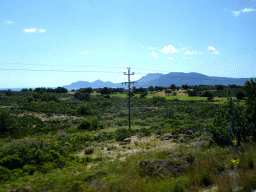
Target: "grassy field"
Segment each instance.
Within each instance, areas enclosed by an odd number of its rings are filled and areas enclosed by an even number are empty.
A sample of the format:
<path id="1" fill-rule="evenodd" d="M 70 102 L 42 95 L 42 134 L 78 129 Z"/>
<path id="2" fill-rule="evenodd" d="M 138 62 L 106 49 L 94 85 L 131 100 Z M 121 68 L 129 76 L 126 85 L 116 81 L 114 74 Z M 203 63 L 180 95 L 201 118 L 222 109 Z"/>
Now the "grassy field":
<path id="1" fill-rule="evenodd" d="M 141 98 L 136 94 L 131 99 L 131 130 L 128 129 L 127 95 L 121 94 L 115 94 L 106 99 L 100 95 L 92 95 L 89 101 L 81 101 L 73 98 L 71 94 L 59 94 L 56 101 L 42 101 L 43 97 L 31 99 L 31 93 L 24 94 L 20 97 L 11 96 L 7 97 L 0 97 L 0 117 L 13 119 L 13 132 L 1 133 L 0 140 L 0 191 L 27 191 L 61 192 L 66 191 L 131 191 L 135 192 L 140 191 L 203 191 L 209 189 L 220 191 L 251 191 L 256 188 L 256 150 L 255 143 L 245 143 L 241 146 L 233 145 L 220 147 L 212 142 L 212 134 L 209 130 L 213 123 L 213 118 L 221 108 L 221 104 L 225 103 L 228 99 L 215 97 L 212 102 L 202 97 L 187 97 L 181 90 L 178 96 L 166 96 L 162 93 L 148 94 L 147 98 Z M 154 95 L 166 98 L 166 99 L 153 99 Z M 128 138 L 127 142 L 123 141 Z"/>

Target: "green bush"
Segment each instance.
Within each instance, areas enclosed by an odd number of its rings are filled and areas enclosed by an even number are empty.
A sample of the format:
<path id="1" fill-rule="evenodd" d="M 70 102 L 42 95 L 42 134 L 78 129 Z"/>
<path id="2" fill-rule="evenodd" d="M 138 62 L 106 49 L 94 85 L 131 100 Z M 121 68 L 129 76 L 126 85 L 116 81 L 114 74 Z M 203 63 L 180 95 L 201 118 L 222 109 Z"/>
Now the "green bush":
<path id="1" fill-rule="evenodd" d="M 228 100 L 225 104 L 220 107 L 216 115 L 214 115 L 213 122 L 213 124 L 209 127 L 209 131 L 212 133 L 213 139 L 216 143 L 217 144 L 222 146 L 229 145 L 233 145 L 233 141 L 238 141 L 238 145 L 240 145 L 242 138 L 245 140 L 245 137 L 249 135 L 248 131 L 244 130 L 243 129 L 243 116 L 242 112 L 243 112 L 242 108 L 237 104 L 236 106 L 230 95 L 230 89 L 228 89 L 227 96 L 227 100 Z"/>
<path id="2" fill-rule="evenodd" d="M 16 119 L 15 118 L 8 109 L 2 108 L 0 108 L 0 132 L 3 134 L 7 132 L 12 133 L 14 133 L 18 131 L 19 126 Z"/>
<path id="3" fill-rule="evenodd" d="M 86 148 L 84 153 L 85 155 L 89 155 L 93 153 L 94 151 L 94 149 L 92 148 Z"/>
<path id="4" fill-rule="evenodd" d="M 153 95 L 152 102 L 152 103 L 156 105 L 156 106 L 160 106 L 165 105 L 167 101 L 165 97 L 156 96 L 158 97 L 154 96 Z"/>
<path id="5" fill-rule="evenodd" d="M 136 131 L 123 128 L 119 129 L 118 128 L 115 132 L 115 137 L 116 141 L 122 141 L 126 138 L 130 137 L 136 133 Z"/>
<path id="6" fill-rule="evenodd" d="M 93 115 L 93 113 L 97 112 L 94 110 L 92 110 L 92 106 L 88 103 L 83 103 L 81 104 L 76 108 L 76 112 L 81 115 Z"/>
<path id="7" fill-rule="evenodd" d="M 23 160 L 16 154 L 12 155 L 8 155 L 0 159 L 0 166 L 6 167 L 7 168 L 11 170 L 17 168 L 19 168 L 23 166 Z"/>
<path id="8" fill-rule="evenodd" d="M 34 174 L 37 170 L 37 166 L 35 165 L 24 165 L 22 169 L 24 173 L 24 175 L 33 175 L 33 172 Z"/>
<path id="9" fill-rule="evenodd" d="M 57 94 L 51 93 L 43 93 L 41 96 L 41 101 L 46 101 L 44 102 L 52 101 L 59 102 L 59 100 L 57 96 L 55 95 Z"/>
<path id="10" fill-rule="evenodd" d="M 11 175 L 11 172 L 8 168 L 0 166 L 0 185 L 3 181 L 4 182 L 10 179 Z"/>
<path id="11" fill-rule="evenodd" d="M 128 123 L 130 122 L 126 119 L 116 119 L 114 122 L 114 124 L 118 125 L 116 126 L 122 126 L 130 124 Z"/>
<path id="12" fill-rule="evenodd" d="M 148 93 L 146 92 L 141 94 L 140 93 L 140 98 L 145 98 L 146 97 Z"/>
<path id="13" fill-rule="evenodd" d="M 146 136 L 150 136 L 151 134 L 151 130 L 146 128 L 142 128 L 139 130 L 139 134 L 144 137 Z"/>
<path id="14" fill-rule="evenodd" d="M 90 130 L 88 131 L 94 130 L 94 127 L 90 120 L 87 118 L 85 118 L 85 120 L 84 118 L 78 126 L 77 129 Z"/>
<path id="15" fill-rule="evenodd" d="M 75 91 L 74 98 L 78 99 L 82 101 L 89 101 L 90 99 L 90 93 L 85 92 L 87 93 L 83 93 L 79 91 L 77 91 L 76 93 Z"/>
<path id="16" fill-rule="evenodd" d="M 99 121 L 97 117 L 95 116 L 91 117 L 90 116 L 89 120 L 93 126 L 95 130 L 96 128 L 97 130 L 99 123 Z"/>
<path id="17" fill-rule="evenodd" d="M 60 168 L 65 165 L 65 161 L 64 157 L 68 155 L 61 146 L 55 143 L 51 143 L 47 141 L 32 139 L 24 139 L 20 140 L 16 140 L 9 143 L 1 147 L 0 148 L 0 166 L 5 167 L 12 170 L 15 169 L 21 169 L 25 168 L 25 172 L 31 173 L 35 169 L 30 166 L 24 167 L 24 165 L 30 165 L 39 166 L 38 169 L 46 163 L 51 161 L 54 165 L 54 168 Z"/>

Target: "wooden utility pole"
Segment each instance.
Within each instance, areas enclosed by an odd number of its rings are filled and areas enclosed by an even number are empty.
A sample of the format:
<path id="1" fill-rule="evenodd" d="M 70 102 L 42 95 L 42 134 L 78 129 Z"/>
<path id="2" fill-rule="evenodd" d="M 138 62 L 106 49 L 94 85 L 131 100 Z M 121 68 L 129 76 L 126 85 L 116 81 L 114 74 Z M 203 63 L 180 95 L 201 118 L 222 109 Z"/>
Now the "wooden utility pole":
<path id="1" fill-rule="evenodd" d="M 128 82 L 122 82 L 122 86 L 123 84 L 127 85 L 125 84 L 128 83 L 128 91 L 129 99 L 128 103 L 129 117 L 129 129 L 131 129 L 130 122 L 130 84 L 133 83 L 133 84 L 138 82 L 130 82 L 130 75 L 133 75 L 136 73 L 132 72 L 132 74 L 130 74 L 130 68 L 126 68 L 128 69 L 128 74 L 125 73 L 127 72 L 124 72 L 124 75 L 129 75 L 128 76 Z"/>

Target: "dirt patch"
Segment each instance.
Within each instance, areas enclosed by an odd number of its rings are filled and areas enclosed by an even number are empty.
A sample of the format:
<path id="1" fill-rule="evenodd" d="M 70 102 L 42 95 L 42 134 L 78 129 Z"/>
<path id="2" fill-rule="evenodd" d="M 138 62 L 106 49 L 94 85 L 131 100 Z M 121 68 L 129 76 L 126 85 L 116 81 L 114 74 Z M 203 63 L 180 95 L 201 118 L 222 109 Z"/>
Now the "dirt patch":
<path id="1" fill-rule="evenodd" d="M 185 92 L 187 91 L 183 90 L 178 90 L 180 91 L 175 90 L 177 91 L 172 91 L 170 95 L 171 96 L 173 95 L 171 94 L 175 92 L 178 94 L 175 96 L 180 96 L 185 97 L 183 96 L 188 96 Z M 166 96 L 165 91 L 163 91 L 155 93 L 155 95 L 164 96 Z"/>
<path id="2" fill-rule="evenodd" d="M 48 121 L 52 119 L 64 120 L 66 119 L 75 120 L 79 119 L 77 120 L 81 120 L 84 118 L 82 117 L 70 116 L 64 115 L 60 115 L 54 114 L 51 116 L 47 116 L 47 115 L 43 113 L 30 112 L 26 112 L 22 114 L 17 115 L 19 116 L 17 117 L 23 117 L 25 115 L 30 115 L 38 118 L 42 120 L 43 121 Z"/>
<path id="3" fill-rule="evenodd" d="M 153 136 L 149 137 L 138 138 L 137 136 L 133 136 L 132 135 L 130 144 L 127 144 L 125 150 L 123 147 L 124 145 L 120 145 L 117 143 L 112 143 L 108 144 L 103 147 L 94 146 L 96 149 L 92 157 L 96 157 L 100 152 L 104 156 L 113 159 L 109 161 L 112 161 L 119 156 L 120 161 L 121 160 L 125 160 L 126 159 L 125 155 L 131 156 L 129 155 L 135 154 L 142 151 L 149 151 L 167 149 L 172 149 L 179 145 L 176 143 L 172 142 L 168 140 L 162 141 L 158 141 L 156 142 L 152 140 L 156 137 Z M 80 157 L 84 157 L 84 149 L 76 154 Z M 114 146 L 117 148 L 114 150 L 109 150 L 108 152 L 107 148 L 110 146 Z M 127 148 L 131 147 L 130 148 L 130 149 Z"/>

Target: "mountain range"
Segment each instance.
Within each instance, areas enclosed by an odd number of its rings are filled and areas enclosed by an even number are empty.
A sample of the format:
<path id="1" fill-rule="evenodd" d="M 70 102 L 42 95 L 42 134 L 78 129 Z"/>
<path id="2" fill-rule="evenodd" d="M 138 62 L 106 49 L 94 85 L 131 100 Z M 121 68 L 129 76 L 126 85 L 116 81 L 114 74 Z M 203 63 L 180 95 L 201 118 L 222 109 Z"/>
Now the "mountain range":
<path id="1" fill-rule="evenodd" d="M 172 84 L 175 84 L 177 86 L 181 86 L 186 84 L 189 85 L 219 85 L 217 84 L 226 85 L 233 85 L 231 84 L 239 85 L 243 85 L 246 81 L 252 79 L 250 78 L 240 78 L 220 77 L 208 76 L 206 75 L 194 72 L 189 73 L 177 72 L 171 72 L 167 74 L 157 73 L 152 73 L 142 77 L 138 80 L 137 80 L 135 84 L 131 84 L 131 87 L 135 86 L 136 88 L 142 87 L 146 88 L 150 86 L 159 86 L 168 87 Z M 62 86 L 70 90 L 74 89 L 76 90 L 80 88 L 93 87 L 91 88 L 113 87 L 111 88 L 123 87 L 127 88 L 128 85 L 123 85 L 120 83 L 113 83 L 109 81 L 105 82 L 104 82 L 100 80 L 97 80 L 93 82 L 84 81 L 80 81 L 69 84 L 71 85 Z"/>

